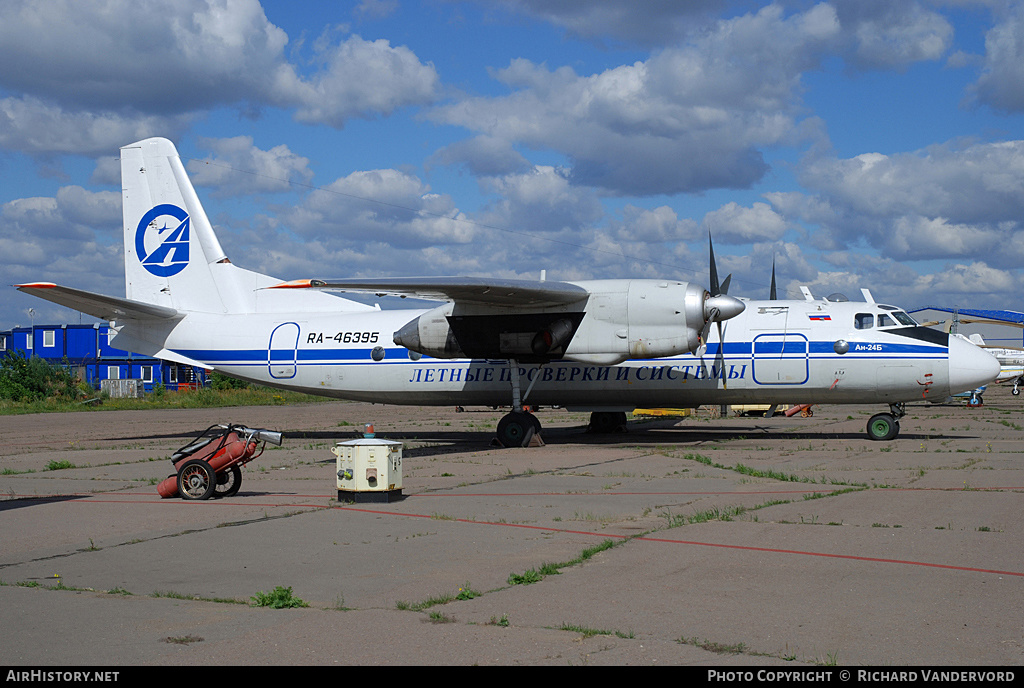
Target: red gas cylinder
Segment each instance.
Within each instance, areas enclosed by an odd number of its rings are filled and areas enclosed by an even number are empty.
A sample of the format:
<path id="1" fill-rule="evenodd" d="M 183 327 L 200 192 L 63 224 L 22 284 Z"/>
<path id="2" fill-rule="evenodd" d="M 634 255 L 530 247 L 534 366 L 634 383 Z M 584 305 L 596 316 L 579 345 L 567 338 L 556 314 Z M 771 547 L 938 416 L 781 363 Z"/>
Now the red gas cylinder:
<path id="1" fill-rule="evenodd" d="M 241 457 L 246 453 L 246 443 L 238 437 L 238 433 L 232 432 L 228 434 L 222 449 L 209 458 L 202 457 L 208 462 L 215 472 L 219 472 L 227 465 Z"/>
<path id="2" fill-rule="evenodd" d="M 161 498 L 168 498 L 178 496 L 177 475 L 172 475 L 161 482 L 158 486 L 158 493 Z"/>

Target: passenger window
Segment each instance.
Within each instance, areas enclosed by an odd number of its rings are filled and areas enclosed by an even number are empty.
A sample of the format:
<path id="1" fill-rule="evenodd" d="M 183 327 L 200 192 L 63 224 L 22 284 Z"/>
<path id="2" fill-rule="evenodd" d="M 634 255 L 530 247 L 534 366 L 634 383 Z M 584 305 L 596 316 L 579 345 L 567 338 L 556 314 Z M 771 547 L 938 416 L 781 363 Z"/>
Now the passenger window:
<path id="1" fill-rule="evenodd" d="M 896 325 L 895 321 L 887 315 L 883 314 L 878 314 L 878 328 L 887 327 L 891 327 Z"/>
<path id="2" fill-rule="evenodd" d="M 859 313 L 855 315 L 855 329 L 868 329 L 872 328 L 874 318 L 873 314 L 867 313 Z"/>

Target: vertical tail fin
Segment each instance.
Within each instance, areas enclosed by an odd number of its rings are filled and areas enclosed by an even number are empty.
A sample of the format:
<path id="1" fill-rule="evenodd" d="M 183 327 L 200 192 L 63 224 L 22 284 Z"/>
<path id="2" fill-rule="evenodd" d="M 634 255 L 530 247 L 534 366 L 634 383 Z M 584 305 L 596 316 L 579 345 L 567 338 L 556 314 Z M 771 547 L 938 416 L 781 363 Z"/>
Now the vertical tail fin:
<path id="1" fill-rule="evenodd" d="M 295 293 L 291 290 L 265 289 L 281 282 L 277 279 L 237 267 L 227 259 L 173 144 L 165 138 L 150 138 L 121 148 L 126 288 L 126 298 L 186 312 L 224 313 L 268 313 L 329 312 L 375 310 L 370 306 L 320 292 Z"/>
<path id="2" fill-rule="evenodd" d="M 122 147 L 121 152 L 126 288 L 128 298 L 181 310 L 226 311 L 228 307 L 209 266 L 227 260 L 173 144 L 166 139 L 152 138 Z"/>

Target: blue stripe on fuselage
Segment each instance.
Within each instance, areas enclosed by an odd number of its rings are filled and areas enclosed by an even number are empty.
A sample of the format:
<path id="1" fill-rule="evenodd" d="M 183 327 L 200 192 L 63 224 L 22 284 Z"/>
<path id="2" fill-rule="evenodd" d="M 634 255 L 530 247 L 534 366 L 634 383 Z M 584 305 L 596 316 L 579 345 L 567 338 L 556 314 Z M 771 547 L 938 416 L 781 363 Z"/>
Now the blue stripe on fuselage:
<path id="1" fill-rule="evenodd" d="M 833 358 L 840 360 L 855 358 L 899 359 L 911 356 L 922 356 L 935 359 L 945 359 L 949 356 L 947 347 L 921 344 L 878 342 L 851 342 L 848 354 L 836 355 L 832 341 L 787 341 L 785 353 L 814 359 Z M 296 360 L 301 365 L 352 363 L 378 363 L 371 359 L 371 348 L 342 348 L 338 349 L 298 349 L 270 350 L 269 361 L 279 362 Z M 268 349 L 178 349 L 174 352 L 191 359 L 215 364 L 264 365 L 268 364 Z M 725 342 L 723 355 L 727 360 L 742 361 L 751 359 L 753 347 L 752 342 Z M 408 358 L 408 351 L 403 348 L 386 348 L 383 363 L 416 363 Z M 781 341 L 758 343 L 757 356 L 763 356 L 783 353 Z M 719 355 L 719 343 L 710 343 L 704 358 L 711 359 Z M 688 360 L 695 358 L 690 354 L 656 360 Z M 436 360 L 424 355 L 421 360 Z M 653 359 L 630 359 L 639 362 Z"/>

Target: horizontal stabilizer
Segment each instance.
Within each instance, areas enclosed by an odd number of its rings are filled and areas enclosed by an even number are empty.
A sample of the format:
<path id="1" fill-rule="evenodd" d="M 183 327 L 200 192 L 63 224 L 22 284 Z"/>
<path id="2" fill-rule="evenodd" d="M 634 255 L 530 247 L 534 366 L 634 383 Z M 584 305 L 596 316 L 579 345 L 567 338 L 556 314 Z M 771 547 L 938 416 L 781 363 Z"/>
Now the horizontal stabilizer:
<path id="1" fill-rule="evenodd" d="M 168 320 L 182 316 L 176 309 L 117 297 L 112 297 L 45 282 L 15 285 L 19 291 L 77 310 L 106 321 L 130 319 L 137 320 Z"/>
<path id="2" fill-rule="evenodd" d="M 590 292 L 581 286 L 567 282 L 457 277 L 421 277 L 417 278 L 314 280 L 297 280 L 276 285 L 272 288 L 307 288 L 372 293 L 377 295 L 408 296 L 419 298 L 498 307 L 536 307 L 553 306 L 574 303 L 586 298 Z"/>

